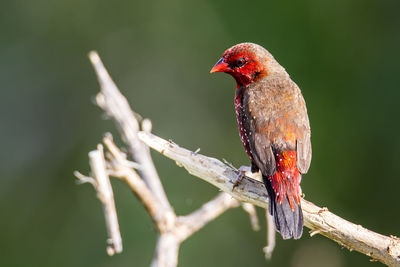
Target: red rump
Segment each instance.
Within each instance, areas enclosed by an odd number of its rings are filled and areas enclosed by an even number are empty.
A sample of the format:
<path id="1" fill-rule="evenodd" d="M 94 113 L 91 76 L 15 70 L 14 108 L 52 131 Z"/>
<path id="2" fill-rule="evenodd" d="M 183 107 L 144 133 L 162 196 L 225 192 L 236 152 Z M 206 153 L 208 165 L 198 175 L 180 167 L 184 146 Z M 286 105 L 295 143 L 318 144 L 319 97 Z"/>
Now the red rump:
<path id="1" fill-rule="evenodd" d="M 273 188 L 276 195 L 276 200 L 280 205 L 286 196 L 290 206 L 293 212 L 294 208 L 294 201 L 299 204 L 300 202 L 300 189 L 301 175 L 299 171 L 296 166 L 296 151 L 285 151 L 280 154 L 276 153 L 275 157 L 277 169 L 273 176 L 268 176 Z"/>

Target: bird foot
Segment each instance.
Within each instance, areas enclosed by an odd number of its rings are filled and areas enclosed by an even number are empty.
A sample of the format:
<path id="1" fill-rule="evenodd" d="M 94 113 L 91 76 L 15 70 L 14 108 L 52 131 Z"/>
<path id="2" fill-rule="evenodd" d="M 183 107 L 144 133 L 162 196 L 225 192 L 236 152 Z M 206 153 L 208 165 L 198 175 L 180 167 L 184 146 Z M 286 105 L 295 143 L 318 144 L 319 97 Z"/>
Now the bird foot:
<path id="1" fill-rule="evenodd" d="M 238 176 L 233 186 L 232 191 L 241 183 L 243 179 L 246 175 L 246 172 L 250 172 L 251 174 L 251 167 L 247 166 L 241 166 L 238 170 Z"/>

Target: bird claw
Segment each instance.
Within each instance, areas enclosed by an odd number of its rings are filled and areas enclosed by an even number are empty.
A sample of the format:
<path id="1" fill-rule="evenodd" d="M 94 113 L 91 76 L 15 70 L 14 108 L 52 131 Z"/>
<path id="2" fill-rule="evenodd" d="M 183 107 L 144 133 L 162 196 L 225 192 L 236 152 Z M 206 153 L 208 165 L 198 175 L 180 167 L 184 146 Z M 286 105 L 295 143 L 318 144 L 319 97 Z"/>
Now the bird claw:
<path id="1" fill-rule="evenodd" d="M 247 166 L 241 166 L 238 170 L 238 176 L 235 182 L 234 183 L 232 190 L 232 191 L 241 183 L 243 179 L 246 175 L 246 172 L 251 172 L 251 167 Z"/>

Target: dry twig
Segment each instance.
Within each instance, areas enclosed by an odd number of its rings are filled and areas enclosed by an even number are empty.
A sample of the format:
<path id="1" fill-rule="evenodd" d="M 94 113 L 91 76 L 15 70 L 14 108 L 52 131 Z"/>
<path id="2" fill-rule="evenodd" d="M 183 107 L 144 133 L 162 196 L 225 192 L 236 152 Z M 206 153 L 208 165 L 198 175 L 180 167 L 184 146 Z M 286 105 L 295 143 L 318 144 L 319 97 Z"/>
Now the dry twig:
<path id="1" fill-rule="evenodd" d="M 105 161 L 103 151 L 103 146 L 98 144 L 97 150 L 89 151 L 89 160 L 90 166 L 92 173 L 93 178 L 84 176 L 78 172 L 75 172 L 75 174 L 81 182 L 87 182 L 92 184 L 97 192 L 97 196 L 102 204 L 107 228 L 108 236 L 109 237 L 107 241 L 108 244 L 107 249 L 107 253 L 111 256 L 117 253 L 121 253 L 123 248 L 122 245 L 122 240 L 120 232 L 119 227 L 118 219 L 115 206 L 114 197 L 110 181 L 107 173 Z"/>
<path id="2" fill-rule="evenodd" d="M 276 241 L 276 234 L 274 220 L 273 216 L 269 214 L 269 213 L 266 209 L 265 216 L 266 214 L 267 228 L 267 247 L 266 245 L 263 249 L 265 256 L 266 259 L 271 259 L 273 250 L 274 250 Z"/>

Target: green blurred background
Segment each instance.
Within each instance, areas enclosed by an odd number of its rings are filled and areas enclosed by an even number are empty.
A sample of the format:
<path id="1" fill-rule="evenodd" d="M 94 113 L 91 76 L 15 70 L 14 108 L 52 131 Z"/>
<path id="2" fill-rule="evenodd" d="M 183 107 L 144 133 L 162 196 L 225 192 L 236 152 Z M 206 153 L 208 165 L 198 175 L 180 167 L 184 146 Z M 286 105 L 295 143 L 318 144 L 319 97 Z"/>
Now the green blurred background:
<path id="1" fill-rule="evenodd" d="M 230 161 L 237 166 L 250 164 L 238 136 L 233 104 L 235 82 L 226 75 L 210 75 L 209 71 L 227 47 L 243 41 L 251 41 L 266 47 L 288 71 L 301 88 L 307 103 L 312 131 L 313 159 L 309 173 L 303 177 L 302 187 L 307 199 L 334 212 L 343 217 L 380 233 L 398 235 L 400 218 L 398 196 L 400 183 L 398 171 L 400 143 L 399 122 L 400 2 L 396 0 L 371 1 L 323 0 L 293 1 L 203 1 L 191 2 L 182 0 L 126 1 L 63 0 L 2 1 L 0 11 L 0 100 L 1 135 L 0 186 L 1 215 L 0 224 L 0 266 L 149 266 L 157 238 L 151 220 L 139 202 L 121 181 L 113 181 L 125 252 L 112 257 L 106 256 L 106 232 L 102 209 L 90 185 L 75 185 L 74 170 L 88 171 L 87 153 L 97 145 L 106 130 L 118 134 L 112 121 L 105 120 L 101 110 L 93 104 L 93 98 L 98 91 L 98 84 L 87 57 L 89 50 L 98 50 L 111 74 L 136 111 L 152 120 L 154 133 L 190 149 L 201 148 L 201 153 Z M 301 240 L 278 241 L 272 260 L 265 263 L 262 251 L 265 241 L 265 227 L 258 233 L 250 229 L 249 219 L 240 208 L 226 212 L 182 244 L 179 257 L 179 266 L 380 266 L 357 252 L 351 252 L 320 236 L 310 238 L 306 231 Z M 218 193 L 216 188 L 191 176 L 172 162 L 154 152 L 154 159 L 169 198 L 178 214 L 187 214 Z M 263 223 L 262 210 L 257 210 Z"/>

